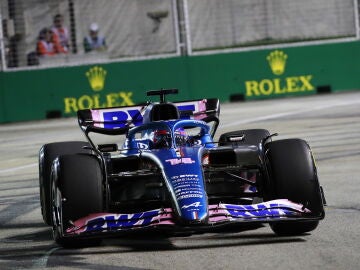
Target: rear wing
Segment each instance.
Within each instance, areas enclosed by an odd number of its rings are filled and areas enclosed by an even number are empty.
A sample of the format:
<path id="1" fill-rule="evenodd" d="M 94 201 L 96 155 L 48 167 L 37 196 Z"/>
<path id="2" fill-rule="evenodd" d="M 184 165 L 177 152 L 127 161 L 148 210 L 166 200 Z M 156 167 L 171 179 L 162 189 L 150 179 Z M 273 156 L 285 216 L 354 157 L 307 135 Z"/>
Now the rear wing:
<path id="1" fill-rule="evenodd" d="M 143 124 L 144 115 L 150 103 L 131 106 L 115 107 L 110 108 L 88 109 L 80 110 L 77 112 L 79 124 L 82 130 L 87 133 L 89 132 L 93 132 L 110 135 L 117 135 L 126 134 L 129 128 Z M 219 123 L 220 105 L 218 99 L 213 98 L 211 99 L 206 99 L 186 101 L 174 102 L 172 103 L 178 108 L 181 119 L 189 119 L 202 120 L 208 123 L 214 121 L 214 125 L 212 129 L 212 135 L 214 134 Z"/>

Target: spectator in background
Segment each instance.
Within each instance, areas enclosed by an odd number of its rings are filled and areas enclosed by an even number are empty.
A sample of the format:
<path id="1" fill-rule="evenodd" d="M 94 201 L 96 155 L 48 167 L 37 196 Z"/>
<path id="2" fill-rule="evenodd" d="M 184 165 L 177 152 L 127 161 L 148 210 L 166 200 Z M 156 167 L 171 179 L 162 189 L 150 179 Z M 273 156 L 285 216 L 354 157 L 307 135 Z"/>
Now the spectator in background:
<path id="1" fill-rule="evenodd" d="M 13 34 L 8 33 L 8 19 L 3 19 L 0 26 L 3 30 L 3 31 L 4 53 L 6 57 L 2 60 L 7 62 L 7 66 L 10 68 L 14 67 L 18 67 L 19 62 L 18 51 L 18 42 L 20 42 L 23 38 L 21 34 L 17 33 L 11 33 Z M 0 51 L 1 53 L 1 48 Z"/>
<path id="2" fill-rule="evenodd" d="M 83 42 L 84 48 L 84 50 L 86 53 L 94 51 L 103 51 L 107 49 L 106 42 L 104 37 L 98 35 L 99 28 L 97 24 L 96 23 L 92 23 L 89 28 L 89 35 L 85 37 Z"/>
<path id="3" fill-rule="evenodd" d="M 57 53 L 68 53 L 69 49 L 69 36 L 68 29 L 62 25 L 64 20 L 62 14 L 58 14 L 54 16 L 54 24 L 52 28 L 51 29 L 53 33 L 53 39 L 56 49 Z"/>
<path id="4" fill-rule="evenodd" d="M 36 52 L 37 50 L 37 55 L 42 56 L 51 56 L 56 54 L 57 52 L 55 44 L 53 38 L 53 32 L 48 28 L 43 28 L 40 32 L 38 38 L 37 47 Z"/>

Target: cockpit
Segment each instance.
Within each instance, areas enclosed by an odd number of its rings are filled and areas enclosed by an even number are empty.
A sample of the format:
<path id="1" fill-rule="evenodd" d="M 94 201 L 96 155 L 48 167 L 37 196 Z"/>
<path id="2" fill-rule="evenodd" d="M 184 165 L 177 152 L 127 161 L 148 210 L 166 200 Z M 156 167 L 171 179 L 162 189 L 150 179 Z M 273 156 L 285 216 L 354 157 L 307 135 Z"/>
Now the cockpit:
<path id="1" fill-rule="evenodd" d="M 209 133 L 209 127 L 205 122 L 196 120 L 170 120 L 168 121 L 164 121 L 152 122 L 129 130 L 127 141 L 125 145 L 126 148 L 137 149 L 160 149 L 184 147 L 208 146 L 212 143 L 212 139 Z"/>

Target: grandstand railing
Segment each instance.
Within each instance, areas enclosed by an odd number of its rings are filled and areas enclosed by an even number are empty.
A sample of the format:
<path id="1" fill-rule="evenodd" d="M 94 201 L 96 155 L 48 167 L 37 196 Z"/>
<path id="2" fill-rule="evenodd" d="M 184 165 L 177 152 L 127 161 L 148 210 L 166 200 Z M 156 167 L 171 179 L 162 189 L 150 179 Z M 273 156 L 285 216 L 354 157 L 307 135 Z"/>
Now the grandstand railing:
<path id="1" fill-rule="evenodd" d="M 184 0 L 186 15 L 187 44 L 191 44 L 187 49 L 187 55 L 202 55 L 218 53 L 225 53 L 291 47 L 355 41 L 360 39 L 359 20 L 359 0 L 309 0 L 305 1 L 287 0 L 226 0 L 222 1 L 210 0 Z M 295 15 L 286 20 L 286 16 L 282 16 L 283 10 L 292 8 Z M 266 13 L 266 7 L 276 6 L 282 6 L 277 12 Z M 275 16 L 287 23 L 280 26 L 272 25 Z M 250 5 L 257 6 L 257 14 L 253 14 L 249 9 Z M 204 22 L 210 15 L 213 19 L 211 23 Z M 304 5 L 303 12 L 299 12 L 299 5 Z M 242 16 L 242 19 L 235 20 L 235 16 Z M 294 20 L 290 19 L 296 16 L 300 18 Z M 264 29 L 273 27 L 269 32 Z M 304 31 L 299 33 L 295 31 L 296 29 Z M 243 34 L 247 38 L 240 38 Z M 254 38 L 250 35 L 255 32 Z M 284 32 L 285 36 L 278 35 Z M 201 13 L 198 9 L 206 11 Z M 301 16 L 295 14 L 295 12 L 300 13 Z M 332 19 L 338 20 L 332 23 Z M 310 9 L 312 13 L 307 14 Z M 267 33 L 259 34 L 262 31 Z M 207 38 L 209 42 L 204 42 Z"/>
<path id="2" fill-rule="evenodd" d="M 72 66 L 96 63 L 105 63 L 174 57 L 182 55 L 190 56 L 300 46 L 353 41 L 360 39 L 359 20 L 359 0 L 228 0 L 111 0 L 104 1 L 88 0 L 51 0 L 47 1 L 33 0 L 0 0 L 0 57 L 2 71 L 12 71 L 63 66 Z M 34 55 L 38 32 L 44 26 L 51 26 L 53 18 L 58 12 L 64 16 L 64 24 L 70 29 L 72 50 L 70 54 L 47 57 L 35 57 L 39 62 L 35 65 L 29 65 L 28 58 Z M 107 52 L 85 54 L 81 49 L 83 37 L 87 34 L 88 25 L 95 20 L 100 26 L 100 33 L 105 36 L 109 44 Z"/>

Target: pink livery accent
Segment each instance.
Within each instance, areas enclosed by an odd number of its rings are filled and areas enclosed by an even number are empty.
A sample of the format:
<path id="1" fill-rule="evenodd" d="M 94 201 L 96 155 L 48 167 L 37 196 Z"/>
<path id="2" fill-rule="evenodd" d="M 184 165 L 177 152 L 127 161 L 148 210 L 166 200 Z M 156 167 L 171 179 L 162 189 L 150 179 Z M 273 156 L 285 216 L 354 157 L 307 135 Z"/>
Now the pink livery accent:
<path id="1" fill-rule="evenodd" d="M 66 230 L 66 234 L 80 234 L 86 232 L 100 232 L 123 231 L 148 227 L 154 227 L 166 225 L 175 227 L 176 223 L 174 213 L 170 207 L 165 209 L 158 209 L 137 213 L 119 214 L 121 213 L 95 213 L 79 219 L 74 222 L 74 225 Z M 247 205 L 221 204 L 213 205 L 209 205 L 208 209 L 209 217 L 208 225 L 215 225 L 222 222 L 261 221 L 267 221 L 273 219 L 283 219 L 301 216 L 311 212 L 301 204 L 295 203 L 285 199 L 278 199 L 257 204 Z M 195 211 L 193 214 L 198 215 Z"/>

